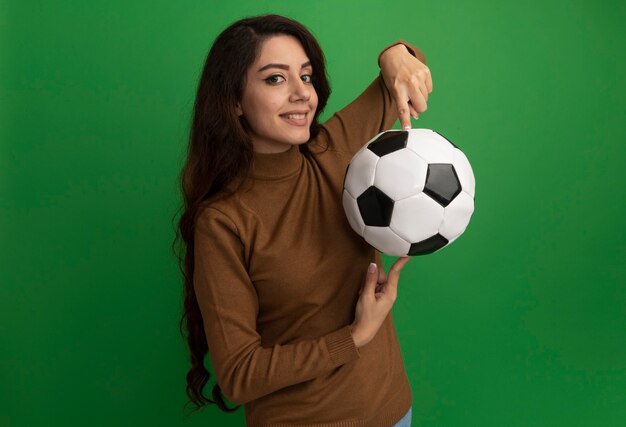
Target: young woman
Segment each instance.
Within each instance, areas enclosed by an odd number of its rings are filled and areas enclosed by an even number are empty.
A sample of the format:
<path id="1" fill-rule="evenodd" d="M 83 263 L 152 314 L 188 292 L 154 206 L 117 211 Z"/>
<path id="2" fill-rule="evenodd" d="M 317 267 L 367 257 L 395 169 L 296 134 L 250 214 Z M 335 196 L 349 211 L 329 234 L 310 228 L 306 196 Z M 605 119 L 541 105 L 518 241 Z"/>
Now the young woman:
<path id="1" fill-rule="evenodd" d="M 351 230 L 342 208 L 343 177 L 351 157 L 375 134 L 391 128 L 398 116 L 403 127 L 410 127 L 410 116 L 423 112 L 433 83 L 421 50 L 402 40 L 383 50 L 377 59 L 382 71 L 357 99 L 320 125 L 317 120 L 330 95 L 322 49 L 303 25 L 282 16 L 270 15 L 243 19 L 230 25 L 218 36 L 208 54 L 198 87 L 187 158 L 181 177 L 185 208 L 177 228 L 184 240 L 184 313 L 181 321 L 191 353 L 191 368 L 187 376 L 187 394 L 197 408 L 211 402 L 230 412 L 221 393 L 234 403 L 243 404 L 248 426 L 386 426 L 409 425 L 412 397 L 390 311 L 395 300 L 399 273 L 409 258 L 398 258 L 386 277 L 379 254 Z M 208 352 L 217 379 L 210 401 L 202 392 L 210 376 L 203 362 Z"/>

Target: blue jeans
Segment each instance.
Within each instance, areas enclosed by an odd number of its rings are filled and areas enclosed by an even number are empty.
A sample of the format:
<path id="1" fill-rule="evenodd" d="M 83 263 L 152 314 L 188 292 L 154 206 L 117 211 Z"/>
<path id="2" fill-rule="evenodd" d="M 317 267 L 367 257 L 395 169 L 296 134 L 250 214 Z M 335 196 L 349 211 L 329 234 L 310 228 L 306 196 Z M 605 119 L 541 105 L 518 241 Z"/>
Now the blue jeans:
<path id="1" fill-rule="evenodd" d="M 411 407 L 404 417 L 393 426 L 394 427 L 409 427 L 411 426 L 412 412 L 412 407 Z"/>

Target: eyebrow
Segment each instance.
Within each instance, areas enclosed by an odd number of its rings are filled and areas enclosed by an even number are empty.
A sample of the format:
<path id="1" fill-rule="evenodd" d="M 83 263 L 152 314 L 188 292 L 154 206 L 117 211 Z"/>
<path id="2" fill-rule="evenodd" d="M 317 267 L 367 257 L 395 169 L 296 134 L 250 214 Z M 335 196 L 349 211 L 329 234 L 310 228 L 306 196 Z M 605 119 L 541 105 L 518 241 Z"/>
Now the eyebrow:
<path id="1" fill-rule="evenodd" d="M 261 72 L 267 69 L 272 68 L 277 68 L 287 70 L 289 70 L 290 66 L 283 64 L 271 63 L 264 66 L 257 71 Z M 300 68 L 304 68 L 308 66 L 311 66 L 311 63 L 312 62 L 308 61 L 300 66 L 302 67 Z"/>

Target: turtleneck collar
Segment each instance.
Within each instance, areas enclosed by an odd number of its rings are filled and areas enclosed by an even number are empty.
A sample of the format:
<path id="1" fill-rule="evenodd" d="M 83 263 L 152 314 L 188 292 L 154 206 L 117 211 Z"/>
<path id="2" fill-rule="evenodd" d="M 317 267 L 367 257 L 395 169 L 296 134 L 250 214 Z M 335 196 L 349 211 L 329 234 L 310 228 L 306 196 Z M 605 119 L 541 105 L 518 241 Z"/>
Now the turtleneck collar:
<path id="1" fill-rule="evenodd" d="M 262 153 L 254 152 L 253 156 L 251 176 L 256 179 L 279 179 L 290 175 L 296 172 L 300 169 L 303 159 L 299 149 L 298 145 L 293 145 L 287 150 L 280 153 Z"/>

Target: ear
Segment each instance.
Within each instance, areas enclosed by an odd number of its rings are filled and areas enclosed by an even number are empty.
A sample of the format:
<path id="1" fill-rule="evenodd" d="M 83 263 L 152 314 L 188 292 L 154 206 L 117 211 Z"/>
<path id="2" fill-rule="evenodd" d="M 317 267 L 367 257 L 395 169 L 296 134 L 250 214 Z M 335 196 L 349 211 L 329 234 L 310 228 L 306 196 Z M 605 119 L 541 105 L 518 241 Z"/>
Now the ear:
<path id="1" fill-rule="evenodd" d="M 243 112 L 239 103 L 237 103 L 236 106 L 236 112 L 238 116 L 242 116 L 243 114 Z"/>

